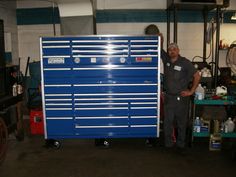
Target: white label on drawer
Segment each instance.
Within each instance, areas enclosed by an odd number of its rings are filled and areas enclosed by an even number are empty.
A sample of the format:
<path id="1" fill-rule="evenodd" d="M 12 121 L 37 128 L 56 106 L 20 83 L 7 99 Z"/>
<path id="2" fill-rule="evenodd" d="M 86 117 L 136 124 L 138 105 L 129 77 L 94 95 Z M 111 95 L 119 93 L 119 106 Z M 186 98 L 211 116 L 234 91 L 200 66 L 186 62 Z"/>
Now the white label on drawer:
<path id="1" fill-rule="evenodd" d="M 64 58 L 48 58 L 48 64 L 64 64 L 65 62 Z"/>
<path id="2" fill-rule="evenodd" d="M 96 58 L 91 58 L 91 63 L 96 63 Z"/>

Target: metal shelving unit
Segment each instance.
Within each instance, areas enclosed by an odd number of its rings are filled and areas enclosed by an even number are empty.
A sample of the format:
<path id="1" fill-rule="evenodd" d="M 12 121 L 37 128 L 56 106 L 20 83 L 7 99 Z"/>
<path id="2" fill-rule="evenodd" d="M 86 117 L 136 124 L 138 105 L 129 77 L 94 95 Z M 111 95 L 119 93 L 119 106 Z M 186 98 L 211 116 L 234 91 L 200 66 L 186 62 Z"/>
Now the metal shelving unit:
<path id="1" fill-rule="evenodd" d="M 236 100 L 230 99 L 226 100 L 194 100 L 193 114 L 193 118 L 197 116 L 195 116 L 196 108 L 196 106 L 208 106 L 212 105 L 217 106 L 230 106 L 234 105 L 235 107 L 236 103 Z M 210 137 L 210 132 L 193 132 L 192 135 L 192 137 Z M 229 133 L 225 133 L 221 132 L 220 134 L 222 138 L 236 138 L 236 132 Z"/>
<path id="2" fill-rule="evenodd" d="M 208 12 L 215 9 L 216 11 L 215 17 L 216 25 L 215 47 L 215 55 L 214 80 L 214 84 L 213 82 L 214 87 L 216 87 L 218 78 L 218 74 L 219 56 L 219 52 L 220 32 L 220 19 L 221 9 L 227 5 L 223 4 L 218 4 L 215 2 L 198 2 L 190 1 L 172 0 L 168 0 L 167 3 L 167 47 L 170 43 L 170 30 L 171 16 L 171 12 L 173 12 L 173 18 L 174 26 L 173 24 L 174 30 L 173 40 L 176 44 L 178 41 L 178 12 L 179 10 L 188 11 L 192 10 L 197 11 L 202 11 L 204 22 L 204 26 L 203 30 L 204 34 L 203 43 L 203 62 L 206 62 L 206 52 L 207 48 L 206 47 L 207 45 L 206 40 L 207 26 Z"/>
<path id="3" fill-rule="evenodd" d="M 194 132 L 193 135 L 193 137 L 210 137 L 210 133 L 208 132 L 202 132 L 198 133 Z M 234 132 L 230 133 L 220 133 L 221 137 L 224 138 L 236 138 L 236 133 Z"/>

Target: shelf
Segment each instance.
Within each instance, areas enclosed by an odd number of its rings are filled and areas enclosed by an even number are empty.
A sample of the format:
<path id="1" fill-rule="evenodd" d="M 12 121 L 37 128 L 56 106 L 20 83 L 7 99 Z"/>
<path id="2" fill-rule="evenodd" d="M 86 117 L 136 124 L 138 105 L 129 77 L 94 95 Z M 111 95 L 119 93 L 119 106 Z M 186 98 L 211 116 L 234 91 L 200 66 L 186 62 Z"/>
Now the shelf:
<path id="1" fill-rule="evenodd" d="M 194 100 L 194 104 L 197 105 L 236 105 L 236 100 Z"/>
<path id="2" fill-rule="evenodd" d="M 209 137 L 210 135 L 210 133 L 208 132 L 204 132 L 196 133 L 198 132 L 193 132 L 193 136 L 196 137 Z M 234 133 L 220 133 L 222 138 L 236 138 L 236 132 L 232 132 Z"/>
<path id="3" fill-rule="evenodd" d="M 221 133 L 221 136 L 225 138 L 236 138 L 236 132 L 232 132 L 234 133 Z"/>
<path id="4" fill-rule="evenodd" d="M 210 133 L 208 132 L 204 132 L 196 133 L 198 132 L 193 132 L 193 136 L 196 137 L 209 137 L 210 135 Z"/>

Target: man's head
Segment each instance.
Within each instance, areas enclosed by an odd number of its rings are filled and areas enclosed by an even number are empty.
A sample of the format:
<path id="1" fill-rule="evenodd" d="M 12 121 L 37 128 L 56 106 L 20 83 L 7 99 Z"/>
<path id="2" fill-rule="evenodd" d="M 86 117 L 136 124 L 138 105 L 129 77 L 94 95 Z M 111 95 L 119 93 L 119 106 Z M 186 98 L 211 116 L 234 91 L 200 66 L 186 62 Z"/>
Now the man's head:
<path id="1" fill-rule="evenodd" d="M 169 55 L 171 59 L 176 60 L 178 59 L 179 53 L 179 48 L 177 44 L 175 43 L 171 43 L 170 45 L 169 43 L 168 50 L 168 55 Z"/>
<path id="2" fill-rule="evenodd" d="M 145 29 L 145 34 L 148 35 L 156 35 L 160 33 L 160 31 L 158 27 L 156 25 L 152 24 L 150 25 L 148 25 Z"/>

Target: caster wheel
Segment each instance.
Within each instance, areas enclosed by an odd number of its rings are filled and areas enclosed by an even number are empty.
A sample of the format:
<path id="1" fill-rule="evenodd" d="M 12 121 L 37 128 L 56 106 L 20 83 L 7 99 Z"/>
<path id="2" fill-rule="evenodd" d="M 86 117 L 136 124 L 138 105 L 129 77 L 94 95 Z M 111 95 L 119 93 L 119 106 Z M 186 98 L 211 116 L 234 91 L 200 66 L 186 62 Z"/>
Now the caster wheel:
<path id="1" fill-rule="evenodd" d="M 60 142 L 55 140 L 53 144 L 53 147 L 56 149 L 60 149 L 61 145 L 61 143 Z"/>
<path id="2" fill-rule="evenodd" d="M 61 145 L 60 141 L 59 141 L 52 139 L 47 139 L 45 142 L 45 143 L 44 147 L 47 148 L 51 148 L 58 149 L 62 146 Z"/>
<path id="3" fill-rule="evenodd" d="M 110 146 L 109 142 L 105 140 L 103 143 L 104 146 L 108 148 Z"/>
<path id="4" fill-rule="evenodd" d="M 109 148 L 110 146 L 110 145 L 109 141 L 103 138 L 101 139 L 95 139 L 95 146 L 105 148 Z"/>

